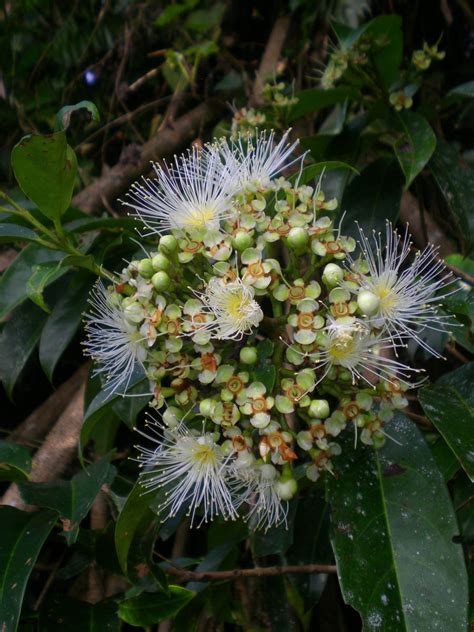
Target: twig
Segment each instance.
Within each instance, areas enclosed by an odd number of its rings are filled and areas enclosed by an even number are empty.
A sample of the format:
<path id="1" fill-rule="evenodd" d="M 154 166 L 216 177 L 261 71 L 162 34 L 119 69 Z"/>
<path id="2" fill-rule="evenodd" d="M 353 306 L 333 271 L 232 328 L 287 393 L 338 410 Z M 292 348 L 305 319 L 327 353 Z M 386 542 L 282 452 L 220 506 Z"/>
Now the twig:
<path id="1" fill-rule="evenodd" d="M 265 80 L 275 72 L 280 55 L 290 27 L 290 16 L 283 16 L 278 18 L 275 22 L 265 48 L 254 83 L 252 95 L 250 101 L 252 105 L 261 105 L 262 101 L 261 94 Z"/>
<path id="2" fill-rule="evenodd" d="M 445 346 L 446 351 L 447 351 L 457 359 L 466 365 L 469 361 L 469 359 L 463 354 L 453 345 L 449 343 L 448 342 Z"/>
<path id="3" fill-rule="evenodd" d="M 179 568 L 175 566 L 170 566 L 166 568 L 166 572 L 184 581 L 201 581 L 224 580 L 235 579 L 241 577 L 266 577 L 292 573 L 302 574 L 309 573 L 336 573 L 338 568 L 334 565 L 312 564 L 301 565 L 258 567 L 242 569 L 234 569 L 225 571 L 197 572 Z"/>
<path id="4" fill-rule="evenodd" d="M 427 429 L 433 429 L 433 426 L 428 418 L 425 416 L 414 413 L 404 408 L 403 412 L 405 415 L 412 419 L 418 424 L 423 427 Z"/>
<path id="5" fill-rule="evenodd" d="M 112 201 L 125 191 L 132 181 L 148 170 L 150 161 L 169 156 L 180 149 L 193 140 L 202 125 L 209 125 L 215 122 L 224 110 L 222 104 L 212 103 L 206 103 L 198 106 L 175 121 L 173 128 L 165 129 L 147 142 L 140 148 L 136 160 L 130 161 L 124 163 L 120 162 L 109 170 L 100 178 L 74 197 L 71 204 L 87 213 L 93 213 L 102 207 L 102 199 Z"/>

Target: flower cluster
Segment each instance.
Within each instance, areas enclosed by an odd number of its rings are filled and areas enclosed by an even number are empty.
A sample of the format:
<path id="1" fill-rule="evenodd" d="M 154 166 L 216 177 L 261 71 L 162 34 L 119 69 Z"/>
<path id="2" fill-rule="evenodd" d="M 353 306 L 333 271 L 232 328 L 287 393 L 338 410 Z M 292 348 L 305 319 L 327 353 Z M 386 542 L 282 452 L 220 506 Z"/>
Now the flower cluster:
<path id="1" fill-rule="evenodd" d="M 97 372 L 107 377 L 108 391 L 124 394 L 138 365 L 149 383 L 151 419 L 144 434 L 150 443 L 140 450 L 143 491 L 156 493 L 163 517 L 186 510 L 196 524 L 218 516 L 231 519 L 241 515 L 255 528 L 265 528 L 285 522 L 288 504 L 303 477 L 315 482 L 324 470 L 331 473 L 333 458 L 341 453 L 340 435 L 351 426 L 360 442 L 380 448 L 387 437 L 386 426 L 396 410 L 406 407 L 405 391 L 413 386 L 416 372 L 401 361 L 399 352 L 411 339 L 436 355 L 421 335 L 427 329 L 443 329 L 446 323 L 437 311 L 437 294 L 448 292 L 452 281 L 430 247 L 414 254 L 408 234 L 399 235 L 388 222 L 384 235 L 366 236 L 361 229 L 359 242 L 342 234 L 335 217 L 338 200 L 327 197 L 321 189 L 302 182 L 301 158 L 295 158 L 296 143 L 264 133 L 231 141 L 220 140 L 175 159 L 174 164 L 154 167 L 158 178 L 135 184 L 124 202 L 145 226 L 143 247 L 148 254 L 129 262 L 111 286 L 97 285 L 91 300 L 86 348 L 97 363 Z M 290 180 L 283 175 L 292 164 L 294 175 Z"/>

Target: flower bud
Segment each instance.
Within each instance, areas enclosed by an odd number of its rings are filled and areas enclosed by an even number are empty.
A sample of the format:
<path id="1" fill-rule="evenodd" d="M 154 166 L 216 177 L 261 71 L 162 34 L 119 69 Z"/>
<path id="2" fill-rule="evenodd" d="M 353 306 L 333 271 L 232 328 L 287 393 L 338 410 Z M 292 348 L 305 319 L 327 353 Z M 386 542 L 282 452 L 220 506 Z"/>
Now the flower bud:
<path id="1" fill-rule="evenodd" d="M 243 347 L 240 351 L 240 362 L 244 364 L 250 365 L 256 363 L 258 358 L 257 353 L 257 349 L 254 347 Z"/>
<path id="2" fill-rule="evenodd" d="M 333 287 L 337 285 L 342 282 L 344 276 L 344 272 L 342 268 L 336 264 L 332 263 L 328 263 L 324 268 L 322 277 L 327 286 Z"/>
<path id="3" fill-rule="evenodd" d="M 171 280 L 168 274 L 163 271 L 159 271 L 154 274 L 152 278 L 152 283 L 156 290 L 162 291 L 168 288 L 171 284 Z"/>
<path id="4" fill-rule="evenodd" d="M 361 290 L 358 294 L 357 299 L 357 303 L 359 308 L 363 314 L 367 316 L 371 316 L 377 313 L 379 309 L 380 305 L 380 298 L 375 295 L 375 294 L 368 290 Z"/>
<path id="5" fill-rule="evenodd" d="M 288 479 L 281 479 L 275 484 L 275 488 L 278 495 L 282 500 L 290 500 L 294 496 L 297 491 L 297 482 L 293 477 Z"/>
<path id="6" fill-rule="evenodd" d="M 262 479 L 267 481 L 271 481 L 275 479 L 277 477 L 278 473 L 276 469 L 273 465 L 269 464 L 264 464 L 260 466 L 261 477 Z"/>
<path id="7" fill-rule="evenodd" d="M 311 449 L 313 445 L 313 437 L 309 431 L 301 431 L 296 435 L 296 440 L 299 447 L 303 450 L 307 451 Z"/>
<path id="8" fill-rule="evenodd" d="M 310 405 L 308 411 L 309 416 L 315 418 L 319 419 L 323 419 L 328 417 L 330 413 L 329 403 L 323 399 L 317 400 L 312 400 Z"/>
<path id="9" fill-rule="evenodd" d="M 172 235 L 165 235 L 160 238 L 159 246 L 159 250 L 165 254 L 168 254 L 173 252 L 177 249 L 178 245 L 176 238 Z"/>
<path id="10" fill-rule="evenodd" d="M 233 246 L 237 251 L 241 252 L 252 245 L 252 237 L 249 232 L 243 230 L 239 230 L 236 234 L 233 239 Z"/>
<path id="11" fill-rule="evenodd" d="M 146 279 L 150 279 L 153 275 L 154 271 L 151 259 L 147 258 L 138 262 L 138 271 L 141 276 Z"/>
<path id="12" fill-rule="evenodd" d="M 293 227 L 290 231 L 287 238 L 287 242 L 289 247 L 296 250 L 300 250 L 304 249 L 308 241 L 309 236 L 307 231 L 301 227 Z"/>
<path id="13" fill-rule="evenodd" d="M 124 307 L 124 315 L 127 320 L 132 323 L 139 323 L 144 319 L 145 315 L 145 311 L 142 305 L 135 301 L 128 304 Z"/>
<path id="14" fill-rule="evenodd" d="M 206 398 L 200 402 L 199 407 L 200 414 L 204 416 L 205 417 L 211 417 L 214 411 L 216 405 L 215 401 L 209 398 Z"/>
<path id="15" fill-rule="evenodd" d="M 170 260 L 164 255 L 165 254 L 159 253 L 153 257 L 152 262 L 152 267 L 153 265 L 154 272 L 162 270 L 167 270 L 170 266 Z"/>

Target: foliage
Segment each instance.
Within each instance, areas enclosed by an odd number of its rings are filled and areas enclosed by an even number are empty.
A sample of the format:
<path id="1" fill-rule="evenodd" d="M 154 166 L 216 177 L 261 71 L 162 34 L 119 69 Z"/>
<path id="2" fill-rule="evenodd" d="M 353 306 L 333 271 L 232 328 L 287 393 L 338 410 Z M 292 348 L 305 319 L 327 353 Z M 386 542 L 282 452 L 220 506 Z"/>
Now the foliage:
<path id="1" fill-rule="evenodd" d="M 415 7 L 385 2 L 307 1 L 238 3 L 186 0 L 171 2 L 45 2 L 21 0 L 0 9 L 0 48 L 4 61 L 0 84 L 2 144 L 0 166 L 0 368 L 3 417 L 0 447 L 0 481 L 5 501 L 15 493 L 17 507 L 0 506 L 0 622 L 4 631 L 156 629 L 169 620 L 174 631 L 217 627 L 244 630 L 463 630 L 474 623 L 472 577 L 474 449 L 472 389 L 474 340 L 472 225 L 473 98 L 472 12 L 464 3 L 450 4 L 451 21 L 425 1 Z M 88 371 L 81 428 L 70 426 L 58 443 L 48 434 L 78 390 L 52 414 L 37 408 L 50 396 L 56 399 L 84 362 L 83 345 L 95 356 L 83 315 L 98 278 L 118 305 L 132 315 L 127 332 L 142 332 L 136 313 L 151 300 L 160 310 L 202 295 L 210 275 L 228 273 L 236 256 L 249 268 L 264 241 L 269 286 L 252 285 L 252 299 L 259 300 L 266 315 L 247 339 L 215 344 L 222 364 L 238 366 L 246 397 L 232 403 L 232 413 L 245 419 L 255 383 L 274 401 L 275 434 L 253 445 L 281 474 L 280 500 L 289 500 L 284 520 L 258 531 L 251 521 L 215 519 L 191 530 L 186 503 L 167 513 L 169 488 L 143 493 L 149 474 L 139 475 L 136 429 L 161 442 L 145 425 L 147 408 L 168 402 L 168 426 L 175 408 L 197 432 L 214 424 L 233 397 L 223 386 L 209 388 L 201 353 L 208 340 L 185 341 L 187 368 L 174 361 L 180 352 L 161 320 L 154 331 L 162 341 L 127 371 L 121 363 L 112 390 L 101 371 Z M 323 340 L 317 331 L 287 351 L 281 339 L 290 328 L 299 334 L 297 300 L 291 304 L 289 291 L 316 278 L 322 293 L 318 316 L 330 317 L 342 307 L 363 318 L 358 286 L 346 266 L 360 236 L 355 221 L 366 234 L 385 232 L 386 219 L 402 231 L 408 220 L 416 251 L 433 241 L 453 275 L 452 292 L 441 292 L 439 310 L 450 325 L 403 336 L 397 361 L 427 374 L 419 389 L 395 391 L 381 378 L 375 388 L 354 387 L 339 368 L 320 383 L 317 363 L 297 371 L 295 358 Z M 286 170 L 278 186 L 237 193 L 240 205 L 261 213 L 258 226 L 245 217 L 226 242 L 207 243 L 199 231 L 191 235 L 200 253 L 188 249 L 190 232 L 172 225 L 177 245 L 125 214 L 122 205 L 101 190 L 101 206 L 93 216 L 80 208 L 74 195 L 101 185 L 108 172 L 136 163 L 141 146 L 169 130 L 197 104 L 207 102 L 216 110 L 196 131 L 196 148 L 215 137 L 238 141 L 259 129 L 274 130 L 278 140 L 291 125 L 305 159 Z M 291 23 L 279 58 L 255 95 L 254 75 L 276 19 L 287 15 Z M 322 239 L 313 239 L 309 199 L 330 219 Z M 257 436 L 251 422 L 232 421 L 247 439 Z M 136 302 L 133 288 L 153 283 L 150 297 Z M 322 572 L 295 572 L 287 566 L 325 565 Z M 325 244 L 339 240 L 341 256 L 333 260 Z M 313 434 L 309 438 L 293 429 L 304 422 Z M 287 397 L 291 384 L 304 394 L 300 399 Z M 404 275 L 416 260 L 408 247 Z M 272 262 L 284 259 L 284 281 Z M 259 567 L 284 567 L 262 577 Z M 254 575 L 225 572 L 258 567 Z M 330 294 L 342 281 L 345 294 Z M 307 295 L 305 304 L 312 306 L 319 297 Z M 176 375 L 161 379 L 170 366 Z M 347 405 L 358 407 L 355 419 Z"/>

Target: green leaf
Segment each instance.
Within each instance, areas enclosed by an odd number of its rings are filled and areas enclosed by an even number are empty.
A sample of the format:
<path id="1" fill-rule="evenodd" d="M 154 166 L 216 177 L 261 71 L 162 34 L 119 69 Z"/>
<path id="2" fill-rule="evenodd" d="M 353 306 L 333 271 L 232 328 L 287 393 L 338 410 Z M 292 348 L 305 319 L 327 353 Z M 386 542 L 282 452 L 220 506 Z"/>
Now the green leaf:
<path id="1" fill-rule="evenodd" d="M 359 611 L 365 630 L 392 632 L 414 631 L 423 632 L 465 630 L 467 626 L 467 577 L 462 548 L 451 540 L 459 532 L 448 491 L 429 449 L 416 425 L 398 413 L 387 429 L 391 437 L 380 451 L 366 447 L 352 448 L 353 437 L 348 436 L 343 447 L 344 458 L 339 460 L 335 477 L 327 477 L 328 498 L 331 504 L 332 539 L 344 601 Z"/>
<path id="2" fill-rule="evenodd" d="M 474 98 L 474 81 L 470 81 L 459 85 L 451 89 L 447 94 L 447 96 L 459 96 L 467 98 Z"/>
<path id="3" fill-rule="evenodd" d="M 63 258 L 66 253 L 51 251 L 35 245 L 29 245 L 21 251 L 0 278 L 0 318 L 2 318 L 9 312 L 24 301 L 28 297 L 27 290 L 27 285 L 32 273 L 33 266 L 43 263 L 57 262 Z"/>
<path id="4" fill-rule="evenodd" d="M 47 316 L 46 312 L 29 302 L 17 309 L 12 317 L 5 325 L 0 336 L 0 378 L 10 399 L 11 399 L 14 387 L 22 371 L 32 354 L 40 338 Z"/>
<path id="5" fill-rule="evenodd" d="M 24 226 L 7 223 L 2 223 L 0 226 L 0 243 L 23 242 L 27 241 L 34 242 L 38 240 L 38 235 L 32 230 Z"/>
<path id="6" fill-rule="evenodd" d="M 120 622 L 118 616 L 118 607 L 115 602 L 110 601 L 93 604 L 75 600 L 63 594 L 50 594 L 41 609 L 39 617 L 39 632 L 51 632 L 55 630 L 66 630 L 70 632 L 120 632 Z"/>
<path id="7" fill-rule="evenodd" d="M 119 614 L 120 618 L 129 624 L 137 627 L 152 625 L 173 617 L 195 596 L 195 593 L 179 586 L 169 586 L 169 597 L 162 593 L 145 593 L 124 601 L 119 604 Z"/>
<path id="8" fill-rule="evenodd" d="M 41 309 L 49 314 L 51 310 L 46 303 L 43 294 L 45 287 L 64 274 L 63 270 L 61 270 L 62 262 L 45 263 L 41 263 L 33 266 L 30 277 L 28 281 L 26 290 L 28 298 L 41 308 Z"/>
<path id="9" fill-rule="evenodd" d="M 253 532 L 251 538 L 254 555 L 261 557 L 269 555 L 285 553 L 293 543 L 293 534 L 294 518 L 297 505 L 297 500 L 289 501 L 289 507 L 287 519 L 287 524 L 282 523 L 278 526 L 269 528 L 268 530 L 257 530 Z"/>
<path id="10" fill-rule="evenodd" d="M 43 544 L 54 526 L 56 521 L 56 513 L 49 511 L 43 511 L 34 513 L 24 512 L 8 506 L 0 506 L 0 523 L 2 527 L 2 535 L 0 539 L 0 629 L 6 632 L 14 632 L 17 628 L 18 621 L 27 582 Z"/>
<path id="11" fill-rule="evenodd" d="M 289 115 L 290 122 L 300 118 L 308 114 L 343 102 L 347 99 L 356 99 L 358 95 L 357 91 L 351 88 L 341 87 L 326 90 L 321 88 L 313 88 L 301 91 L 294 95 L 299 100 L 291 108 Z"/>
<path id="12" fill-rule="evenodd" d="M 55 124 L 55 131 L 65 131 L 69 126 L 72 113 L 76 111 L 84 109 L 88 111 L 91 120 L 95 122 L 100 122 L 100 115 L 98 110 L 94 103 L 90 101 L 84 100 L 74 105 L 69 105 L 62 107 L 56 115 Z"/>
<path id="13" fill-rule="evenodd" d="M 65 133 L 60 131 L 50 135 L 41 136 L 37 135 L 24 137 L 13 149 L 11 159 L 13 171 L 20 187 L 27 197 L 34 202 L 42 213 L 49 218 L 55 220 L 59 219 L 69 206 L 71 201 L 77 169 L 77 161 L 74 151 L 68 146 Z"/>
<path id="14" fill-rule="evenodd" d="M 42 368 L 50 381 L 52 381 L 55 368 L 62 355 L 73 338 L 81 323 L 83 314 L 87 307 L 87 300 L 92 283 L 92 277 L 88 274 L 75 274 L 71 278 L 67 287 L 54 306 L 42 331 L 39 347 L 39 357 Z"/>
<path id="15" fill-rule="evenodd" d="M 472 201 L 474 197 L 474 169 L 462 160 L 456 147 L 439 140 L 437 147 L 430 162 L 433 175 L 444 197 L 458 224 L 460 238 L 466 240 L 468 247 L 472 245 L 471 233 L 474 226 L 474 216 L 472 212 Z"/>
<path id="16" fill-rule="evenodd" d="M 392 14 L 379 16 L 367 23 L 361 30 L 365 35 L 370 34 L 376 42 L 387 41 L 386 45 L 380 46 L 375 53 L 371 56 L 371 60 L 377 72 L 379 83 L 388 89 L 397 82 L 399 75 L 399 70 L 403 56 L 403 44 L 402 21 L 401 16 Z"/>
<path id="17" fill-rule="evenodd" d="M 0 441 L 0 481 L 19 481 L 28 479 L 31 468 L 31 457 L 29 452 L 25 447 L 6 441 Z"/>
<path id="18" fill-rule="evenodd" d="M 62 267 L 74 266 L 80 268 L 88 270 L 95 275 L 97 272 L 97 268 L 95 260 L 92 255 L 66 255 L 61 262 Z"/>
<path id="19" fill-rule="evenodd" d="M 25 482 L 19 483 L 20 492 L 24 501 L 29 504 L 54 510 L 58 512 L 63 520 L 63 527 L 66 540 L 69 546 L 76 541 L 79 529 L 79 524 L 88 513 L 97 495 L 104 484 L 110 484 L 115 476 L 115 469 L 110 463 L 108 458 L 104 457 L 84 470 L 82 470 L 69 481 L 59 480 L 43 483 Z"/>
<path id="20" fill-rule="evenodd" d="M 405 186 L 407 189 L 416 177 L 429 161 L 436 147 L 436 136 L 425 118 L 411 111 L 405 111 L 396 114 L 396 119 L 401 130 L 402 134 L 393 145 L 394 151 L 402 169 L 406 179 Z"/>
<path id="21" fill-rule="evenodd" d="M 150 394 L 145 392 L 148 390 L 144 387 L 144 382 L 140 382 L 127 390 L 127 395 L 129 396 L 117 399 L 113 406 L 113 410 L 122 421 L 131 429 L 133 429 L 138 415 L 150 401 Z M 144 395 L 141 394 L 145 391 Z"/>
<path id="22" fill-rule="evenodd" d="M 388 158 L 380 158 L 373 162 L 363 170 L 360 176 L 354 178 L 346 188 L 340 208 L 346 211 L 343 228 L 345 233 L 357 237 L 358 232 L 354 222 L 357 221 L 366 234 L 371 234 L 372 230 L 384 232 L 387 219 L 395 223 L 398 217 L 403 185 L 403 178 L 396 161 Z"/>
<path id="23" fill-rule="evenodd" d="M 456 457 L 448 445 L 442 437 L 437 434 L 434 443 L 429 442 L 432 454 L 436 462 L 438 468 L 446 482 L 450 481 L 460 469 L 460 465 Z"/>
<path id="24" fill-rule="evenodd" d="M 302 170 L 301 174 L 296 174 L 290 178 L 291 181 L 300 183 L 299 185 L 307 184 L 309 182 L 313 181 L 326 171 L 330 171 L 338 169 L 346 169 L 351 171 L 357 175 L 361 173 L 354 167 L 345 162 L 337 161 L 323 161 L 314 164 L 310 164 Z"/>
<path id="25" fill-rule="evenodd" d="M 425 413 L 435 426 L 456 456 L 467 475 L 474 483 L 474 392 L 472 388 L 474 377 L 474 363 L 469 363 L 445 375 L 433 385 L 427 386 L 421 389 L 418 396 Z"/>

